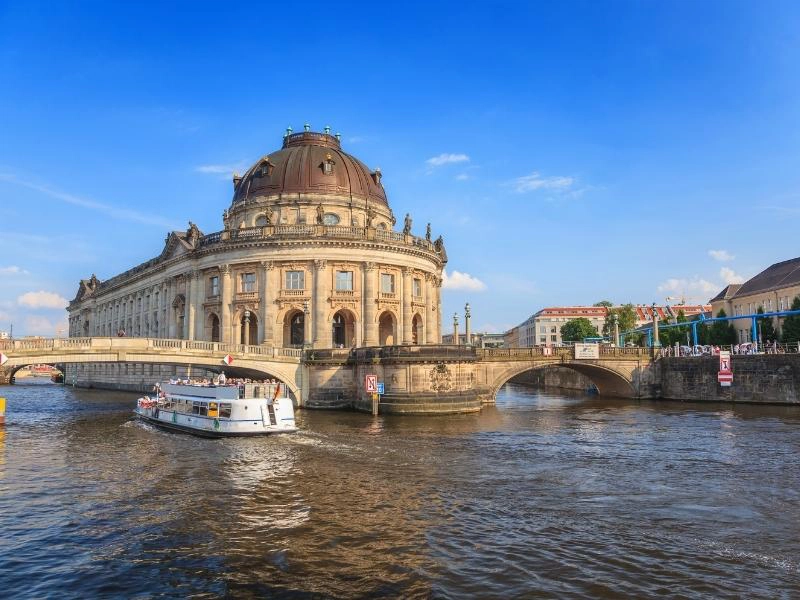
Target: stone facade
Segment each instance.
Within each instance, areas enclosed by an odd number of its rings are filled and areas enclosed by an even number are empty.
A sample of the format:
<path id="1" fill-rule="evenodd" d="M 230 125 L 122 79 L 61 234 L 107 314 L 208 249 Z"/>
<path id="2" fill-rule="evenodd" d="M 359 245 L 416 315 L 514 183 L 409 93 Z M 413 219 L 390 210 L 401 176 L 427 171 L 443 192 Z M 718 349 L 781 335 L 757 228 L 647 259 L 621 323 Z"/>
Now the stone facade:
<path id="1" fill-rule="evenodd" d="M 411 234 L 412 219 L 406 216 L 403 231 L 394 231 L 395 218 L 384 193 L 380 170 L 370 171 L 361 162 L 341 150 L 338 136 L 307 131 L 284 136 L 283 148 L 261 159 L 242 176 L 234 174 L 234 200 L 223 216 L 223 230 L 205 235 L 192 222 L 186 231 L 169 233 L 161 255 L 121 274 L 103 281 L 94 276 L 80 282 L 78 293 L 69 306 L 69 337 L 128 336 L 196 340 L 277 347 L 342 348 L 398 344 L 433 344 L 441 342 L 441 298 L 442 270 L 447 259 L 442 239 L 420 238 Z"/>

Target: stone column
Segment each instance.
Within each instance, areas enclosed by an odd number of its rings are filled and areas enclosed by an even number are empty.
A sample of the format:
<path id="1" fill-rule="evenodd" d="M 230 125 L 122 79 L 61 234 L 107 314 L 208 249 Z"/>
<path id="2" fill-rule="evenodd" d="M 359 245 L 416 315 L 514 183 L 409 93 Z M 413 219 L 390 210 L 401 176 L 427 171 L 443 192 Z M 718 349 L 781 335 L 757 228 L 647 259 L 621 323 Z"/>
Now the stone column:
<path id="1" fill-rule="evenodd" d="M 168 292 L 167 293 L 167 304 L 168 326 L 168 337 L 172 339 L 177 338 L 175 309 L 173 307 L 173 303 L 175 299 L 176 291 L 176 281 L 174 277 L 170 277 L 167 281 Z"/>
<path id="2" fill-rule="evenodd" d="M 471 314 L 470 307 L 469 303 L 466 303 L 465 308 L 465 345 L 472 345 L 471 328 Z"/>
<path id="3" fill-rule="evenodd" d="M 331 328 L 327 318 L 327 312 L 329 293 L 329 283 L 327 273 L 327 262 L 324 260 L 314 260 L 314 283 L 312 295 L 313 306 L 312 313 L 313 348 L 330 348 L 332 344 Z"/>
<path id="4" fill-rule="evenodd" d="M 194 340 L 195 328 L 195 318 L 196 304 L 195 299 L 197 282 L 196 273 L 193 271 L 186 274 L 186 307 L 184 325 L 184 339 L 190 340 Z"/>
<path id="5" fill-rule="evenodd" d="M 257 274 L 259 301 L 260 303 L 256 314 L 258 318 L 258 326 L 257 330 L 258 340 L 250 340 L 250 345 L 263 344 L 265 339 L 265 332 L 266 322 L 265 317 L 266 295 L 268 272 L 262 267 L 265 265 L 265 261 L 261 261 L 262 271 Z"/>
<path id="6" fill-rule="evenodd" d="M 437 277 L 435 281 L 435 285 L 434 289 L 437 308 L 437 318 L 435 322 L 436 328 L 436 339 L 435 343 L 440 344 L 442 340 L 442 308 L 441 295 L 442 277 Z"/>
<path id="7" fill-rule="evenodd" d="M 220 290 L 221 302 L 220 337 L 222 343 L 231 343 L 231 314 L 230 312 L 233 292 L 232 285 L 230 264 L 225 264 L 220 266 Z"/>
<path id="8" fill-rule="evenodd" d="M 409 268 L 404 268 L 402 272 L 402 344 L 409 345 L 413 343 L 412 310 L 412 270 Z"/>
<path id="9" fill-rule="evenodd" d="M 365 282 L 364 305 L 364 345 L 369 346 L 378 346 L 378 324 L 376 320 L 377 304 L 377 282 L 378 272 L 377 265 L 373 262 L 364 262 Z"/>
<path id="10" fill-rule="evenodd" d="M 459 345 L 459 334 L 458 321 L 458 317 L 457 313 L 454 313 L 453 318 L 453 344 Z"/>
<path id="11" fill-rule="evenodd" d="M 194 327 L 195 329 L 194 340 L 202 340 L 204 336 L 204 321 L 205 313 L 203 305 L 205 298 L 205 283 L 202 271 L 197 270 L 193 272 L 194 278 L 194 282 L 193 286 L 194 292 L 194 300 L 195 314 Z"/>
<path id="12" fill-rule="evenodd" d="M 263 275 L 265 282 L 265 291 L 262 297 L 262 318 L 264 322 L 264 343 L 269 345 L 278 346 L 282 345 L 281 342 L 275 334 L 276 302 L 279 291 L 279 280 L 278 282 L 279 271 L 275 266 L 274 262 L 270 261 L 263 261 L 261 264 L 263 268 Z"/>
<path id="13" fill-rule="evenodd" d="M 425 301 L 426 307 L 425 330 L 425 342 L 428 344 L 436 344 L 436 332 L 437 310 L 435 299 L 435 293 L 434 278 L 431 274 L 426 274 L 425 279 Z"/>

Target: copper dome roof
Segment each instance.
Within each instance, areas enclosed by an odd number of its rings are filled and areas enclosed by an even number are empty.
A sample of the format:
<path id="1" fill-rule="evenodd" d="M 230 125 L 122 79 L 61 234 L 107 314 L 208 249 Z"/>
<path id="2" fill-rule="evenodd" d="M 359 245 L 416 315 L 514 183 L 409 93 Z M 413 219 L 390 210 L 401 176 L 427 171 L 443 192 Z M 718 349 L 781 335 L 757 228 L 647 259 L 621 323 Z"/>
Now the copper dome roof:
<path id="1" fill-rule="evenodd" d="M 338 137 L 329 134 L 305 131 L 285 136 L 282 149 L 263 157 L 240 178 L 234 177 L 235 190 L 233 204 L 249 199 L 288 193 L 344 195 L 389 205 L 382 185 L 380 170 L 372 171 L 358 159 L 342 151 Z"/>

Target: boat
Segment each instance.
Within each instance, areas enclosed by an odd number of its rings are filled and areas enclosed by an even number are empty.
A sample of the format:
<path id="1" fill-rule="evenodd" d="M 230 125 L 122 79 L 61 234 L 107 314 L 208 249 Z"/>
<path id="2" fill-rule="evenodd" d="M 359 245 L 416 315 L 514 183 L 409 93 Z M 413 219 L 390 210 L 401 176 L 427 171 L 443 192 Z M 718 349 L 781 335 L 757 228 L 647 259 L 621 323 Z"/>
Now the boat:
<path id="1" fill-rule="evenodd" d="M 155 395 L 139 398 L 134 413 L 141 420 L 164 429 L 211 438 L 253 436 L 277 433 L 288 433 L 297 431 L 292 400 L 285 395 L 285 385 L 278 383 L 248 383 L 224 385 L 207 385 L 169 382 L 155 385 Z M 283 388 L 284 394 L 279 399 Z"/>

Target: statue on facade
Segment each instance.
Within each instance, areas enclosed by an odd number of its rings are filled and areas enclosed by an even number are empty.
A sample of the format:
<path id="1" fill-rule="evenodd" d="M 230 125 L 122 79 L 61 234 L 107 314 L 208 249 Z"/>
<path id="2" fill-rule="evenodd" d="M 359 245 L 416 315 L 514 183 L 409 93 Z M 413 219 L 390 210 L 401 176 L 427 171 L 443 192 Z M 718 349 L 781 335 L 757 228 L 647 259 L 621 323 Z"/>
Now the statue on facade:
<path id="1" fill-rule="evenodd" d="M 443 237 L 440 235 L 434 242 L 434 248 L 437 252 L 441 252 L 441 251 L 443 247 Z"/>
<path id="2" fill-rule="evenodd" d="M 273 211 L 271 207 L 267 207 L 264 216 L 265 220 L 265 224 L 266 226 L 270 226 L 274 223 L 272 223 L 272 219 Z"/>
<path id="3" fill-rule="evenodd" d="M 200 239 L 201 235 L 199 228 L 193 222 L 189 221 L 189 227 L 186 232 L 186 237 L 188 242 L 194 247 Z"/>
<path id="4" fill-rule="evenodd" d="M 373 207 L 369 206 L 367 209 L 366 214 L 366 226 L 367 228 L 372 227 L 372 223 L 376 215 L 376 211 Z"/>
<path id="5" fill-rule="evenodd" d="M 427 241 L 431 241 L 431 236 L 432 234 L 431 229 L 431 225 L 432 224 L 428 223 L 426 229 L 426 239 Z"/>
<path id="6" fill-rule="evenodd" d="M 322 204 L 323 203 L 319 203 L 316 208 L 316 223 L 321 226 L 324 222 L 324 208 Z"/>
<path id="7" fill-rule="evenodd" d="M 227 209 L 226 208 L 223 212 L 223 228 L 226 230 L 230 229 L 229 228 L 229 213 Z"/>
<path id="8" fill-rule="evenodd" d="M 407 213 L 404 220 L 404 224 L 403 233 L 406 235 L 410 235 L 411 231 L 412 224 L 412 220 L 409 213 Z"/>

